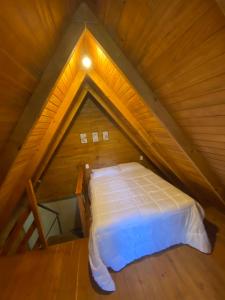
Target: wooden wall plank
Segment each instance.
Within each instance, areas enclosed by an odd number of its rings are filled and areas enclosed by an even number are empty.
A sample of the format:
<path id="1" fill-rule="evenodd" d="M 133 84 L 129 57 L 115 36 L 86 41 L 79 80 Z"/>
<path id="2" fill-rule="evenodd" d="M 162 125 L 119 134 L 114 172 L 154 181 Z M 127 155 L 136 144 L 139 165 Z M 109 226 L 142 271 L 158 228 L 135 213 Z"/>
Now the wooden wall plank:
<path id="1" fill-rule="evenodd" d="M 74 51 L 71 57 L 73 60 L 74 69 L 70 76 L 67 71 L 67 86 L 71 87 L 60 94 L 61 100 L 58 104 L 58 109 L 54 111 L 49 110 L 49 102 L 46 103 L 39 118 L 31 129 L 30 132 L 18 154 L 6 178 L 0 188 L 0 212 L 2 225 L 6 221 L 12 211 L 18 202 L 25 188 L 26 180 L 32 177 L 35 170 L 40 161 L 41 157 L 47 150 L 52 138 L 57 130 L 65 112 L 70 105 L 76 92 L 84 78 L 84 74 L 82 71 L 78 72 L 76 62 L 79 57 L 79 51 Z M 58 91 L 58 83 L 60 83 L 62 77 L 59 77 L 55 87 L 53 87 L 52 93 L 49 95 L 48 100 L 55 96 L 55 90 Z M 43 131 L 39 129 L 40 124 L 44 124 L 44 130 Z M 68 70 L 68 65 L 64 66 L 64 70 Z"/>
<path id="2" fill-rule="evenodd" d="M 84 26 L 84 25 L 78 22 L 74 21 L 70 25 L 64 35 L 60 43 L 57 48 L 57 50 L 51 59 L 39 83 L 31 97 L 28 104 L 25 109 L 19 121 L 13 131 L 7 143 L 4 147 L 3 153 L 2 153 L 4 165 L 2 167 L 0 182 L 3 180 L 6 174 L 18 153 L 18 150 L 22 145 L 30 129 L 33 125 L 40 115 L 40 113 L 43 109 L 43 107 L 57 80 L 73 51 L 75 46 L 78 42 L 81 36 Z"/>
<path id="3" fill-rule="evenodd" d="M 0 151 L 11 134 L 40 79 L 42 74 L 48 63 L 55 49 L 66 26 L 79 2 L 76 0 L 72 1 L 66 0 L 59 5 L 58 1 L 51 2 L 45 1 L 22 1 L 18 2 L 12 1 L 11 2 L 5 1 L 1 2 L 0 20 L 0 38 L 1 42 L 0 57 L 0 106 L 8 109 L 8 120 L 4 122 L 4 114 L 0 111 L 0 127 L 8 128 L 4 132 L 0 131 Z M 14 115 L 16 108 L 18 113 Z"/>
<path id="4" fill-rule="evenodd" d="M 179 145 L 193 164 L 198 170 L 208 183 L 209 187 L 214 193 L 221 202 L 224 203 L 225 191 L 221 186 L 219 179 L 215 175 L 203 157 L 194 147 L 187 135 L 186 136 L 181 128 L 175 120 L 168 112 L 165 108 L 156 97 L 148 86 L 144 81 L 139 75 L 121 51 L 116 45 L 104 29 L 95 18 L 89 10 L 86 14 L 89 14 L 92 21 L 88 27 L 89 30 L 102 46 L 105 50 L 110 56 L 119 69 L 123 72 L 128 79 L 131 84 L 132 84 L 155 115 L 162 123 L 166 128 L 169 132 L 175 139 Z"/>
<path id="5" fill-rule="evenodd" d="M 111 117 L 116 123 L 126 134 L 134 144 L 138 146 L 138 147 L 149 159 L 153 164 L 152 168 L 157 172 L 160 172 L 161 167 L 158 167 L 158 163 L 154 158 L 152 153 L 144 144 L 139 135 L 137 135 L 133 127 L 129 125 L 125 118 L 122 116 L 121 112 L 117 110 L 117 113 L 115 110 L 115 106 L 110 105 L 110 100 L 107 99 L 104 95 L 104 94 L 98 91 L 98 93 L 93 87 L 93 85 L 88 84 L 87 87 L 88 91 L 100 105 Z M 164 173 L 165 178 L 170 178 L 170 177 L 168 173 L 162 172 L 163 175 Z M 170 181 L 174 182 L 173 180 Z"/>
<path id="6" fill-rule="evenodd" d="M 147 134 L 145 130 L 141 125 L 134 117 L 130 112 L 122 103 L 118 98 L 114 91 L 107 86 L 103 80 L 97 73 L 92 70 L 89 74 L 90 77 L 99 89 L 103 91 L 103 93 L 122 114 L 123 116 L 132 126 L 138 133 L 142 138 L 142 139 L 146 145 L 150 148 L 153 155 L 152 159 L 155 158 L 154 161 L 163 173 L 165 173 L 165 170 L 159 165 L 162 163 L 166 165 L 169 169 L 171 168 L 161 154 L 160 151 L 156 151 L 153 145 L 153 142 L 152 137 Z M 159 160 L 160 164 L 156 161 Z M 179 174 L 176 174 L 178 177 L 179 178 Z"/>
<path id="7" fill-rule="evenodd" d="M 225 50 L 225 18 L 214 0 L 191 0 L 187 2 L 177 0 L 172 3 L 168 0 L 150 1 L 144 1 L 138 6 L 132 1 L 117 3 L 108 0 L 105 4 L 101 1 L 91 4 L 94 9 L 133 64 L 137 66 L 139 72 L 157 95 L 152 101 L 158 115 L 158 97 L 191 142 L 187 145 L 190 156 L 194 156 L 198 160 L 200 153 L 205 159 L 213 174 L 203 172 L 210 178 L 218 176 L 216 186 L 225 184 L 225 178 L 218 161 L 223 162 L 223 157 L 219 155 L 225 147 L 225 143 L 221 137 L 225 125 L 224 116 L 224 73 L 222 68 Z M 0 61 L 5 71 L 8 65 L 8 74 L 0 72 L 1 86 L 0 93 L 1 99 L 8 99 L 1 106 L 1 116 L 0 121 L 4 125 L 0 131 L 0 142 L 4 143 L 10 133 L 27 101 L 41 76 L 48 57 L 53 51 L 54 43 L 59 35 L 58 30 L 67 16 L 71 15 L 76 1 L 47 3 L 43 0 L 41 4 L 28 3 L 26 7 L 31 14 L 37 9 L 38 13 L 33 17 L 23 15 L 23 8 L 20 3 L 10 6 L 4 4 L 0 13 L 4 20 L 0 25 L 0 36 L 4 38 L 4 48 L 0 54 Z M 184 159 L 182 155 L 182 149 L 178 147 L 174 139 L 163 131 L 163 127 L 150 111 L 146 112 L 146 108 L 126 84 L 121 85 L 119 80 L 115 80 L 114 87 L 120 95 L 126 96 L 127 105 L 148 133 L 154 138 L 154 142 L 168 160 L 173 160 L 177 156 L 182 165 L 174 162 L 174 167 L 181 172 L 188 182 L 189 176 L 184 172 L 190 171 L 190 181 L 194 182 L 196 176 L 200 179 L 201 175 L 189 158 Z M 48 128 L 56 111 L 55 106 L 60 106 L 66 90 L 76 64 L 71 58 L 68 69 L 56 88 L 48 109 L 45 114 L 41 115 L 32 134 L 22 150 L 16 139 L 11 140 L 12 147 L 7 148 L 7 156 L 14 157 L 19 152 L 19 156 L 13 165 L 13 169 L 0 192 L 0 200 L 10 197 L 10 189 L 18 190 L 13 179 L 22 176 L 25 167 L 44 134 L 39 128 Z M 94 27 L 95 19 L 83 6 L 80 10 L 80 16 L 74 21 L 80 24 L 84 21 L 93 20 L 92 27 Z M 115 78 L 117 73 L 106 64 L 107 77 Z M 28 24 L 32 23 L 31 28 L 34 28 L 33 19 L 38 25 L 35 38 Z M 121 58 L 117 47 L 113 53 L 115 62 Z M 203 148 L 210 148 L 211 157 L 207 155 Z M 20 39 L 17 48 L 13 47 L 13 41 Z M 136 26 L 130 26 L 130 20 L 136 20 Z M 19 79 L 15 80 L 13 73 L 18 74 Z M 205 185 L 204 180 L 199 179 L 199 184 Z M 96 64 L 102 60 L 95 56 Z M 219 134 L 213 134 L 217 126 Z M 120 6 L 120 13 L 114 8 Z M 104 34 L 98 38 L 101 43 Z M 6 155 L 1 158 L 7 162 Z M 29 48 L 29 56 L 25 50 Z M 147 91 L 142 97 L 148 96 Z M 18 29 L 14 31 L 16 23 Z M 48 44 L 45 37 L 49 37 Z M 208 190 L 212 189 L 208 184 Z M 42 41 L 46 42 L 41 46 Z M 13 97 L 18 94 L 18 98 Z"/>
<path id="8" fill-rule="evenodd" d="M 51 143 L 49 148 L 45 155 L 41 160 L 39 164 L 39 165 L 35 171 L 34 178 L 34 183 L 36 183 L 42 175 L 53 156 L 56 150 L 63 138 L 74 117 L 75 117 L 83 101 L 87 94 L 87 91 L 84 87 L 79 95 L 80 96 L 75 95 L 75 99 L 71 105 L 72 107 L 69 112 L 68 112 L 63 116 L 64 118 L 57 131 L 54 139 Z"/>
<path id="9" fill-rule="evenodd" d="M 133 161 L 139 161 L 139 156 L 141 153 L 120 131 L 114 121 L 104 114 L 101 108 L 95 104 L 89 99 L 82 107 L 79 113 L 73 120 L 69 130 L 58 148 L 42 178 L 42 181 L 37 193 L 39 201 L 54 200 L 73 195 L 77 175 L 77 166 L 89 163 L 91 168 L 103 167 L 118 163 Z M 79 134 L 83 132 L 87 134 L 88 142 L 87 144 L 81 144 Z M 91 134 L 94 131 L 98 132 L 100 141 L 93 144 Z M 109 131 L 109 141 L 102 141 L 102 131 L 105 130 Z"/>

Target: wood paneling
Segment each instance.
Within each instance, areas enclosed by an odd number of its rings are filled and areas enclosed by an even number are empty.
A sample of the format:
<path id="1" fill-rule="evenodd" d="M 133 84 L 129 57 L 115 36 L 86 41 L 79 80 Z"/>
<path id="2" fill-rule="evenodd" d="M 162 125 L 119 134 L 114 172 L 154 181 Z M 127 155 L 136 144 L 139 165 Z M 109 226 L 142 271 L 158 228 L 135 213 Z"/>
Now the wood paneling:
<path id="1" fill-rule="evenodd" d="M 91 168 L 97 168 L 125 162 L 138 161 L 139 159 L 140 152 L 119 129 L 115 123 L 107 116 L 99 105 L 88 98 L 82 107 L 77 117 L 75 117 L 61 144 L 58 148 L 43 177 L 41 184 L 37 193 L 38 199 L 41 201 L 61 199 L 73 195 L 77 176 L 77 167 L 82 164 L 89 163 Z M 88 144 L 81 144 L 79 133 L 87 133 Z M 91 134 L 95 131 L 99 133 L 99 143 L 93 143 Z M 109 141 L 103 141 L 102 136 L 103 131 L 109 131 Z"/>
<path id="2" fill-rule="evenodd" d="M 90 76 L 105 94 L 109 90 L 107 97 L 112 98 L 112 102 L 115 106 L 118 98 L 121 103 L 118 107 L 120 111 L 123 110 L 120 106 L 124 106 L 128 113 L 124 113 L 127 115 L 131 114 L 132 118 L 129 117 L 134 127 L 139 128 L 139 133 L 145 141 L 146 146 L 149 142 L 155 151 L 149 155 L 154 157 L 156 151 L 156 157 L 160 163 L 165 169 L 170 170 L 180 179 L 183 184 L 187 186 L 187 191 L 199 199 L 207 197 L 208 190 L 207 183 L 187 156 L 185 156 L 182 150 L 177 143 L 175 139 L 171 137 L 167 130 L 158 120 L 153 114 L 129 82 L 108 57 L 101 47 L 97 44 L 91 35 L 87 34 L 86 37 L 86 42 L 91 56 L 94 60 L 94 69 L 89 72 Z M 209 192 L 209 198 L 214 198 L 211 192 Z M 135 122 L 140 124 L 136 127 Z M 166 150 L 169 146 L 170 151 Z M 104 77 L 104 81 L 100 79 Z M 197 190 L 201 192 L 198 194 Z"/>
<path id="3" fill-rule="evenodd" d="M 219 188 L 223 189 L 225 183 L 224 168 L 224 157 L 221 151 L 225 149 L 224 133 L 225 123 L 224 90 L 225 18 L 215 0 L 192 0 L 188 1 L 178 0 L 141 1 L 138 6 L 135 1 L 109 1 L 88 1 L 93 9 L 127 56 L 161 101 L 191 141 L 195 148 L 207 161 L 209 170 L 222 181 Z M 45 0 L 33 2 L 23 0 L 19 3 L 6 2 L 1 5 L 0 34 L 1 40 L 0 61 L 1 65 L 0 78 L 0 126 L 0 147 L 5 144 L 35 89 L 61 35 L 63 29 L 79 1 L 55 1 L 51 3 Z M 110 88 L 116 92 L 117 96 L 147 133 L 152 147 L 158 150 L 163 159 L 157 158 L 161 165 L 177 174 L 187 186 L 198 191 L 203 195 L 213 198 L 203 177 L 184 154 L 176 142 L 156 119 L 127 81 L 123 79 L 112 62 L 90 43 L 90 52 L 96 63 L 94 69 Z M 41 159 L 38 153 L 41 144 L 47 152 L 48 144 L 46 137 L 53 137 L 56 132 L 59 124 L 54 125 L 55 119 L 72 79 L 74 78 L 72 65 L 64 73 L 36 123 L 32 128 L 26 141 L 19 150 L 18 155 L 0 191 L 0 221 L 5 208 L 12 209 L 24 189 L 20 179 L 33 172 Z M 38 161 L 28 168 L 28 163 L 38 157 Z M 9 157 L 14 155 L 13 150 L 7 147 Z M 13 146 L 15 141 L 11 140 Z"/>
<path id="4" fill-rule="evenodd" d="M 1 42 L 0 57 L 0 144 L 0 148 L 4 145 L 22 113 L 40 79 L 43 72 L 56 48 L 62 33 L 79 1 L 47 1 L 43 0 L 39 1 L 31 1 L 23 0 L 21 1 L 2 1 L 0 13 L 0 38 Z"/>
<path id="5" fill-rule="evenodd" d="M 191 140 L 194 146 L 205 159 L 210 170 L 219 178 L 221 187 L 225 184 L 223 157 L 217 156 L 217 160 L 209 158 L 208 154 L 204 152 L 202 146 L 210 148 L 210 153 L 217 155 L 220 148 L 225 149 L 223 140 L 225 119 L 224 64 L 225 42 L 225 18 L 215 0 L 198 0 L 184 1 L 178 0 L 171 2 L 162 0 L 160 1 L 142 1 L 139 6 L 133 1 L 108 1 L 103 5 L 101 1 L 92 6 L 98 16 L 128 57 L 138 69 L 140 73 L 149 84 L 157 96 Z M 145 128 L 153 128 L 157 143 L 163 146 L 163 151 L 167 152 L 168 148 L 174 147 L 174 155 L 168 159 L 176 158 L 179 151 L 165 132 L 156 133 L 154 127 L 162 127 L 152 118 L 153 122 L 150 121 L 150 114 L 148 120 L 139 102 L 135 99 L 130 102 L 134 112 L 142 118 Z M 186 174 L 190 175 L 185 162 L 177 166 Z M 206 135 L 199 132 L 198 125 L 205 128 L 204 130 L 211 133 Z M 116 86 L 116 81 L 112 73 L 112 86 Z M 117 6 L 120 5 L 120 11 L 115 11 Z M 193 169 L 191 165 L 192 173 L 196 173 Z M 112 13 L 116 19 L 112 18 Z"/>
<path id="6" fill-rule="evenodd" d="M 80 71 L 78 67 L 78 60 L 80 53 L 75 50 L 65 66 L 56 83 L 51 89 L 51 92 L 38 119 L 30 130 L 26 139 L 18 153 L 14 162 L 0 188 L 0 213 L 1 219 L 0 223 L 4 224 L 24 192 L 26 181 L 33 176 L 42 158 L 45 154 L 54 136 L 55 135 L 65 113 L 70 106 L 74 97 L 83 81 L 84 75 L 83 71 Z"/>
<path id="7" fill-rule="evenodd" d="M 11 215 L 9 223 L 3 228 L 1 228 L 0 233 L 1 244 L 0 247 L 1 248 L 0 255 L 11 255 L 17 253 L 21 253 L 30 249 L 47 248 L 47 242 L 45 238 L 37 206 L 37 200 L 34 192 L 33 187 L 31 180 L 28 180 L 26 188 L 26 200 L 23 206 Z M 34 232 L 36 230 L 37 237 L 33 247 L 29 246 L 29 241 Z M 32 223 L 30 223 L 26 231 L 24 227 L 28 219 L 28 217 L 32 217 L 33 219 Z"/>
<path id="8" fill-rule="evenodd" d="M 57 49 L 44 72 L 37 87 L 33 93 L 21 116 L 3 149 L 2 150 L 2 160 L 3 162 L 0 177 L 0 182 L 3 181 L 9 169 L 13 163 L 28 134 L 29 134 L 30 129 L 38 119 L 45 108 L 46 103 L 53 95 L 53 91 L 57 86 L 63 95 L 65 95 L 76 72 L 77 68 L 76 63 L 79 56 L 79 46 L 82 41 L 83 24 L 78 24 L 75 22 L 71 22 L 61 40 Z M 48 101 L 48 115 L 43 114 L 44 117 L 50 117 L 54 115 L 53 102 Z M 73 17 L 76 18 L 76 13 Z"/>

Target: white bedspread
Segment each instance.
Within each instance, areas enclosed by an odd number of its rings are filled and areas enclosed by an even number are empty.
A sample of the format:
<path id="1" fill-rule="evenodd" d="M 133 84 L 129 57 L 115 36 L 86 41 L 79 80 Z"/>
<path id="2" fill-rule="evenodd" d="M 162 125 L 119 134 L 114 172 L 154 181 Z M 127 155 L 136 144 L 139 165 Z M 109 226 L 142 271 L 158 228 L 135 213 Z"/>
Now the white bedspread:
<path id="1" fill-rule="evenodd" d="M 93 276 L 98 285 L 104 290 L 109 291 L 115 290 L 115 285 L 108 271 L 107 267 L 111 267 L 113 270 L 118 271 L 131 262 L 143 256 L 157 252 L 176 244 L 187 244 L 201 251 L 206 253 L 210 252 L 210 246 L 204 226 L 202 222 L 204 215 L 203 211 L 199 204 L 191 198 L 146 168 L 141 167 L 132 169 L 124 170 L 96 178 L 92 177 L 90 181 L 90 187 L 92 218 L 93 220 L 90 233 L 89 246 L 89 260 Z"/>

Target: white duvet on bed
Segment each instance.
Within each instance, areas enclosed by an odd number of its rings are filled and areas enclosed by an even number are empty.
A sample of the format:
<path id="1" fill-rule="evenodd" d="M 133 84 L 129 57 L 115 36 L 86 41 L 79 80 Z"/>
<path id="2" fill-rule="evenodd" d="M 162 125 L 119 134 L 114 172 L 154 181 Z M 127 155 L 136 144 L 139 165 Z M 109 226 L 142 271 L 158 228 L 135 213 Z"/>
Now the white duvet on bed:
<path id="1" fill-rule="evenodd" d="M 210 246 L 204 226 L 202 222 L 203 216 L 203 211 L 199 204 L 191 198 L 152 172 L 138 164 L 132 163 L 117 166 L 113 168 L 112 174 L 108 168 L 106 173 L 103 169 L 103 176 L 100 171 L 96 177 L 93 173 L 90 182 L 90 188 L 92 219 L 93 221 L 91 226 L 89 244 L 89 260 L 93 276 L 98 285 L 103 289 L 107 291 L 111 291 L 115 290 L 115 285 L 108 271 L 107 267 L 111 267 L 113 270 L 118 271 L 131 262 L 143 256 L 157 252 L 176 244 L 187 244 L 201 251 L 206 253 L 210 252 Z"/>

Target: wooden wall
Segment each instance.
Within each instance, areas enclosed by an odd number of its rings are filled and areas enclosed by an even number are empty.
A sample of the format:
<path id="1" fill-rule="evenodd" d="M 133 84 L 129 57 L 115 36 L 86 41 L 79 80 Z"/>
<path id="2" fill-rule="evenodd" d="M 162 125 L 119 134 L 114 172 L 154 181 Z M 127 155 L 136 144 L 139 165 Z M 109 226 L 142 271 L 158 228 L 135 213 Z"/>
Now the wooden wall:
<path id="1" fill-rule="evenodd" d="M 113 120 L 107 116 L 99 105 L 88 98 L 81 109 L 77 117 L 75 117 L 63 140 L 45 172 L 37 194 L 39 201 L 45 201 L 61 199 L 73 195 L 77 174 L 77 167 L 81 164 L 89 163 L 91 168 L 96 168 L 103 167 L 125 162 L 135 161 L 139 161 L 140 152 L 120 130 Z M 79 133 L 87 133 L 88 140 L 88 144 L 81 144 Z M 100 139 L 98 143 L 92 143 L 91 133 L 97 131 Z M 105 130 L 109 132 L 110 141 L 103 141 L 101 133 Z"/>
<path id="2" fill-rule="evenodd" d="M 187 135 L 198 150 L 205 158 L 209 167 L 220 180 L 221 185 L 225 186 L 225 157 L 224 153 L 225 147 L 225 97 L 224 78 L 225 68 L 224 64 L 225 56 L 225 17 L 215 0 L 192 0 L 188 1 L 176 0 L 140 1 L 137 6 L 137 1 L 121 1 L 95 1 L 95 5 L 90 3 L 93 9 L 127 56 L 138 69 L 141 74 Z M 175 157 L 183 173 L 192 174 L 190 167 L 186 168 L 186 158 L 181 154 L 176 155 L 176 150 L 171 140 L 155 121 L 148 123 L 157 136 L 159 143 Z M 136 108 L 136 112 L 141 114 L 141 108 Z M 131 19 L 136 25 L 131 27 Z"/>
<path id="3" fill-rule="evenodd" d="M 90 35 L 87 38 L 87 43 L 89 46 L 90 55 L 94 58 L 94 62 L 93 70 L 89 71 L 90 76 L 103 91 L 109 88 L 109 98 L 115 94 L 117 98 L 113 99 L 114 103 L 119 102 L 130 112 L 134 120 L 138 122 L 141 129 L 145 134 L 150 143 L 159 155 L 150 152 L 150 157 L 154 157 L 166 171 L 168 175 L 172 171 L 177 177 L 186 187 L 186 191 L 198 198 L 208 199 L 210 198 L 214 199 L 214 197 L 209 190 L 207 184 L 199 172 L 183 152 L 174 138 L 172 138 L 166 129 L 153 114 L 148 107 L 122 74 L 118 70 L 113 63 L 96 43 Z M 175 182 L 174 183 L 180 187 L 179 183 Z M 104 77 L 104 81 L 100 79 Z M 200 198 L 198 194 L 201 194 Z"/>
<path id="4" fill-rule="evenodd" d="M 215 0 L 156 0 L 128 1 L 114 0 L 89 0 L 89 4 L 130 60 L 150 86 L 191 140 L 194 145 L 205 158 L 214 174 L 220 178 L 221 186 L 225 184 L 225 158 L 224 154 L 225 144 L 224 136 L 225 128 L 225 91 L 224 86 L 225 18 Z M 1 2 L 0 19 L 0 38 L 1 42 L 0 61 L 0 149 L 4 146 L 36 87 L 55 49 L 65 27 L 80 1 L 73 0 L 39 1 L 5 1 Z M 175 164 L 175 168 L 185 179 L 198 188 L 205 185 L 197 172 L 183 154 L 180 149 L 149 111 L 145 113 L 141 103 L 133 100 L 127 103 L 151 135 L 152 141 L 158 146 L 170 162 Z M 30 158 L 37 154 L 40 138 L 45 136 L 47 128 L 54 118 L 54 103 L 49 103 L 48 111 L 44 111 L 41 117 L 43 121 L 42 125 L 38 124 L 21 150 L 4 184 L 0 189 L 0 218 L 5 215 L 5 208 L 12 205 L 16 198 L 10 194 L 13 190 L 16 196 L 19 188 L 18 180 L 22 177 Z M 104 74 L 104 70 L 97 69 L 98 74 Z M 115 86 L 116 82 L 111 82 L 111 87 Z M 5 163 L 0 160 L 0 164 Z"/>
<path id="5" fill-rule="evenodd" d="M 17 156 L 10 169 L 4 181 L 0 187 L 0 224 L 5 222 L 15 208 L 23 193 L 27 180 L 33 177 L 37 169 L 51 142 L 51 140 L 57 132 L 59 126 L 65 113 L 65 112 L 72 101 L 84 77 L 83 71 L 79 71 L 78 65 L 79 51 L 79 42 L 78 45 L 70 59 L 65 66 L 57 81 L 52 89 L 50 94 L 38 118 L 32 128 L 31 128 L 27 137 L 21 148 L 18 152 Z M 70 88 L 73 83 L 72 93 Z"/>
<path id="6" fill-rule="evenodd" d="M 15 1 L 1 1 L 0 16 L 0 39 L 1 43 L 0 52 L 0 150 L 7 140 L 23 111 L 39 81 L 43 72 L 49 61 L 57 45 L 62 33 L 77 5 L 77 1 L 64 0 L 48 1 L 43 0 L 39 1 L 31 1 L 27 0 Z"/>

